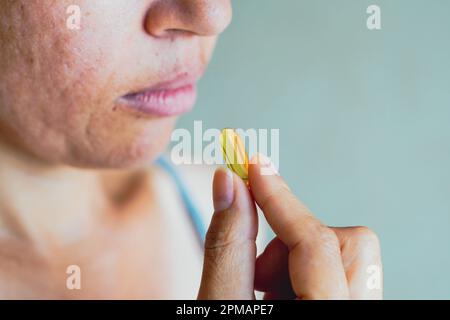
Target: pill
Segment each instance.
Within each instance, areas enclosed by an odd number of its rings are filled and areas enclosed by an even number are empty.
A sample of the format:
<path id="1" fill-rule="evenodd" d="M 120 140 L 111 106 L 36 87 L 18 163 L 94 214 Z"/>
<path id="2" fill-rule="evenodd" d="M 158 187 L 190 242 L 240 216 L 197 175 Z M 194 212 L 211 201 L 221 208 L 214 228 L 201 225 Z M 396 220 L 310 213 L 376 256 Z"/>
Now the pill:
<path id="1" fill-rule="evenodd" d="M 227 167 L 237 174 L 244 182 L 248 183 L 248 162 L 249 164 L 248 156 L 241 138 L 237 132 L 234 129 L 226 128 L 222 130 L 220 137 L 220 141 L 222 149 L 224 159 L 227 165 Z"/>

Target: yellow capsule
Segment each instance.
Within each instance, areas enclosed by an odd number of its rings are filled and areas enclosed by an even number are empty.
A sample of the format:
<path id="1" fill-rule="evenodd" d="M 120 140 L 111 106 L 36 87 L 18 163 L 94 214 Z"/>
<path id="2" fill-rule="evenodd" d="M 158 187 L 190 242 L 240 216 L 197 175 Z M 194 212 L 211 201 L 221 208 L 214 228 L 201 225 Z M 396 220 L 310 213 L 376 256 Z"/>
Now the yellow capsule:
<path id="1" fill-rule="evenodd" d="M 241 138 L 234 129 L 227 128 L 222 130 L 220 137 L 220 141 L 222 149 L 224 159 L 226 163 L 228 168 L 234 172 L 246 182 L 248 182 L 248 162 L 249 164 L 248 156 Z"/>

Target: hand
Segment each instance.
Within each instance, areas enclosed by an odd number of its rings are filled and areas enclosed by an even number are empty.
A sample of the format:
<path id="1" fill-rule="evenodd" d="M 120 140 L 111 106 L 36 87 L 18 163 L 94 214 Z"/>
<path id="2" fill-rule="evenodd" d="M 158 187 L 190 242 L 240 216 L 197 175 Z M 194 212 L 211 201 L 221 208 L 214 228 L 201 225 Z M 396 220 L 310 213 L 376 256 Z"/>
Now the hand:
<path id="1" fill-rule="evenodd" d="M 294 196 L 282 178 L 274 172 L 270 175 L 263 175 L 261 169 L 268 169 L 267 161 L 254 159 L 249 168 L 249 184 L 251 192 L 238 176 L 226 169 L 219 169 L 215 175 L 213 185 L 213 196 L 215 212 L 206 236 L 203 272 L 198 299 L 255 299 L 255 290 L 264 291 L 266 299 L 382 299 L 381 264 L 379 244 L 376 234 L 364 227 L 331 228 L 324 225 Z M 258 219 L 255 203 L 260 207 L 276 236 L 268 245 L 260 256 L 256 258 L 256 239 L 258 228 Z M 375 282 L 370 282 L 370 276 L 374 277 Z"/>

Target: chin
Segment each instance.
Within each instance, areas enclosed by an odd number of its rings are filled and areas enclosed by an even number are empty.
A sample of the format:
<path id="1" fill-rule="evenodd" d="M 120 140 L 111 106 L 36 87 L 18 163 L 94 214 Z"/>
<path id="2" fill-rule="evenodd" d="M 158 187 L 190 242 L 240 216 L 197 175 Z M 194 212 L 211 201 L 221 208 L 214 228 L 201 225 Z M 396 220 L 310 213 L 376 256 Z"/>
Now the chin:
<path id="1" fill-rule="evenodd" d="M 121 170 L 143 168 L 147 167 L 153 163 L 160 155 L 164 153 L 167 145 L 164 141 L 160 140 L 160 144 L 146 143 L 141 143 L 137 144 L 125 151 L 119 150 L 109 157 L 101 160 L 90 167 L 96 169 L 123 169 Z"/>
<path id="2" fill-rule="evenodd" d="M 170 141 L 171 135 L 176 123 L 176 118 L 163 118 L 149 121 L 148 124 L 138 130 L 125 130 L 125 128 L 120 132 L 111 132 L 107 135 L 113 138 L 109 139 L 103 138 L 101 143 L 96 142 L 88 144 L 94 148 L 76 150 L 74 158 L 71 154 L 71 159 L 65 162 L 72 166 L 91 169 L 132 169 L 148 167 L 165 152 Z"/>

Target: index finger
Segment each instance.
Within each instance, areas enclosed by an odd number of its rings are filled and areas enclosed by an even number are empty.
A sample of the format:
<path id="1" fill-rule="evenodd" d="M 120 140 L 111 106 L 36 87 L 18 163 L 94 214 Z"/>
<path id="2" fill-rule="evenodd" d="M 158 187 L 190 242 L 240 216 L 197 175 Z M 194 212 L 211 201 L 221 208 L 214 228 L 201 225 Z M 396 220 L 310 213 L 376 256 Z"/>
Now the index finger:
<path id="1" fill-rule="evenodd" d="M 250 161 L 249 170 L 249 183 L 254 199 L 263 212 L 269 224 L 273 230 L 288 248 L 295 246 L 298 242 L 307 240 L 310 238 L 315 238 L 324 226 L 322 224 L 295 195 L 293 195 L 283 178 L 278 174 L 268 158 L 263 155 L 259 154 Z"/>
<path id="2" fill-rule="evenodd" d="M 267 169 L 267 158 L 253 159 L 249 167 L 249 179 L 251 191 L 256 202 L 263 212 L 266 219 L 273 230 L 280 239 L 289 249 L 289 273 L 293 289 L 299 298 L 310 299 L 347 299 L 349 295 L 346 276 L 342 261 L 338 239 L 334 231 L 323 225 L 291 192 L 281 177 L 274 171 L 270 174 L 266 171 L 262 171 L 261 160 L 265 162 L 263 167 Z"/>

